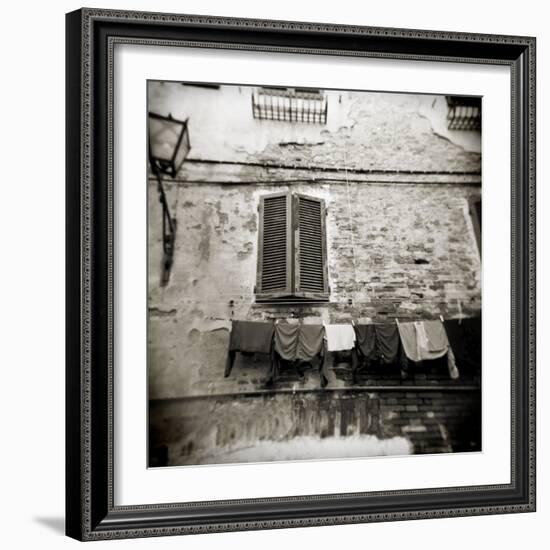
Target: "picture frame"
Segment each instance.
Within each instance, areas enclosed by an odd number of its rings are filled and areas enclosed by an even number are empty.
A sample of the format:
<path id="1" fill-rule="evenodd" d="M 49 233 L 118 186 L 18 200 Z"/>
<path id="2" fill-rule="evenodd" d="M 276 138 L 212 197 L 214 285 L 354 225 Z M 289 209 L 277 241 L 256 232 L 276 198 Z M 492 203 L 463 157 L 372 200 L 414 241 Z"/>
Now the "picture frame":
<path id="1" fill-rule="evenodd" d="M 535 511 L 536 501 L 535 464 L 535 112 L 535 38 L 263 20 L 120 11 L 86 8 L 67 14 L 66 57 L 66 230 L 66 535 L 81 540 L 94 540 L 357 523 Z M 164 45 L 264 52 L 278 52 L 417 61 L 468 63 L 509 66 L 511 77 L 511 272 L 511 448 L 510 483 L 439 488 L 410 489 L 188 502 L 184 493 L 179 503 L 145 502 L 124 507 L 114 504 L 115 441 L 114 399 L 116 328 L 113 296 L 116 291 L 114 266 L 117 249 L 114 245 L 113 156 L 113 84 L 117 68 L 113 62 L 114 45 L 127 43 L 156 48 Z"/>

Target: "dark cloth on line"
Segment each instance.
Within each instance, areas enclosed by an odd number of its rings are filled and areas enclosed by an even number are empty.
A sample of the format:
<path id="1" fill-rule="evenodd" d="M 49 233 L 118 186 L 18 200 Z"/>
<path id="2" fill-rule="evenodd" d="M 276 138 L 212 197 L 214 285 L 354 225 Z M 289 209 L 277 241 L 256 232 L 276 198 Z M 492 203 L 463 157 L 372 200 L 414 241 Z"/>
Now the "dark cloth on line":
<path id="1" fill-rule="evenodd" d="M 229 350 L 234 351 L 254 353 L 271 353 L 274 331 L 274 322 L 240 321 L 233 321 L 231 330 Z"/>
<path id="2" fill-rule="evenodd" d="M 354 325 L 356 336 L 356 343 L 363 356 L 369 360 L 375 360 L 377 357 L 377 351 L 376 340 L 375 325 L 371 324 L 363 324 L 359 325 Z"/>
<path id="3" fill-rule="evenodd" d="M 468 366 L 479 367 L 481 363 L 482 339 L 482 327 L 481 316 L 470 318 L 445 320 L 444 324 L 447 336 L 454 353 L 456 360 L 457 366 Z"/>
<path id="4" fill-rule="evenodd" d="M 319 354 L 322 350 L 323 345 L 324 329 L 323 325 L 310 325 L 283 323 L 276 323 L 274 331 L 274 348 L 281 358 L 290 361 L 298 360 L 309 361 Z"/>
<path id="5" fill-rule="evenodd" d="M 324 333 L 324 329 L 323 325 L 300 325 L 296 354 L 296 358 L 305 361 L 309 361 L 322 352 Z"/>
<path id="6" fill-rule="evenodd" d="M 376 344 L 378 356 L 381 362 L 387 364 L 395 363 L 399 359 L 400 343 L 399 332 L 397 326 L 392 323 L 386 324 L 375 324 Z"/>
<path id="7" fill-rule="evenodd" d="M 296 359 L 296 354 L 298 343 L 300 324 L 280 323 L 276 323 L 274 333 L 274 348 L 281 358 L 285 360 L 292 361 Z"/>
<path id="8" fill-rule="evenodd" d="M 268 380 L 268 385 L 272 384 L 278 376 L 280 368 L 280 359 L 291 361 L 296 361 L 296 360 L 309 362 L 315 357 L 320 355 L 326 356 L 324 349 L 325 345 L 324 336 L 325 333 L 323 325 L 312 325 L 281 323 L 276 323 L 274 330 L 274 350 L 275 352 L 270 373 Z M 323 388 L 327 384 L 325 359 L 323 358 L 319 364 L 319 372 L 321 379 L 321 385 Z M 294 365 L 297 370 L 303 376 L 297 364 Z"/>

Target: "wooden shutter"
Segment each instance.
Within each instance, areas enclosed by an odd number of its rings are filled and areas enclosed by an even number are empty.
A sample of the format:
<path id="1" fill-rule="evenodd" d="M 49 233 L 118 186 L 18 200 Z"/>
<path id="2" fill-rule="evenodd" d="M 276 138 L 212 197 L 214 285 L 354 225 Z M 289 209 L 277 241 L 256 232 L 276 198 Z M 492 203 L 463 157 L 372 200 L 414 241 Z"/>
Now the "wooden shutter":
<path id="1" fill-rule="evenodd" d="M 317 300 L 328 299 L 329 294 L 327 270 L 326 227 L 324 201 L 319 198 L 296 194 L 293 198 L 294 254 L 294 293 L 295 297 Z"/>
<path id="2" fill-rule="evenodd" d="M 261 197 L 260 202 L 259 216 L 260 220 L 256 293 L 256 300 L 269 300 L 292 295 L 292 245 L 291 222 L 291 196 L 287 193 L 278 193 Z"/>

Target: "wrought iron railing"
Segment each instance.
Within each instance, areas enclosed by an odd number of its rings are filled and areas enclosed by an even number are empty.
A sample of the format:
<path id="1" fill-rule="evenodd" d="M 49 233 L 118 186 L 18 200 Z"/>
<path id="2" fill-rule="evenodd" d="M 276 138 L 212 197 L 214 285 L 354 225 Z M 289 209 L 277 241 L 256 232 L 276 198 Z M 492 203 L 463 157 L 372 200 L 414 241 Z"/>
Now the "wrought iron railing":
<path id="1" fill-rule="evenodd" d="M 326 96 L 320 91 L 308 89 L 290 88 L 258 88 L 252 94 L 252 109 L 254 118 L 259 119 L 292 122 L 326 124 L 327 118 L 328 104 Z"/>
<path id="2" fill-rule="evenodd" d="M 447 116 L 448 130 L 481 130 L 481 98 L 475 97 L 448 96 L 446 97 L 448 109 Z"/>

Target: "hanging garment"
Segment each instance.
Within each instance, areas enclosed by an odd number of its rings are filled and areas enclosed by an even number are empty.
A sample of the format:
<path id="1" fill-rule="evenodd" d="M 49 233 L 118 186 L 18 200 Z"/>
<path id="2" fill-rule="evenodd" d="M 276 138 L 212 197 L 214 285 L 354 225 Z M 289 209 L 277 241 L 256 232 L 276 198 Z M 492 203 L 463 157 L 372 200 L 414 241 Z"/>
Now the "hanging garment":
<path id="1" fill-rule="evenodd" d="M 449 346 L 447 354 L 447 362 L 449 374 L 452 379 L 458 379 L 459 377 L 459 371 L 456 365 L 455 354 L 454 356 L 453 350 L 451 346 Z"/>
<path id="2" fill-rule="evenodd" d="M 407 323 L 399 323 L 398 328 L 401 341 L 406 356 L 413 362 L 417 362 L 437 359 L 447 355 L 447 363 L 450 377 L 456 380 L 459 376 L 453 351 L 448 340 L 443 323 L 439 320 L 431 321 L 419 321 Z"/>
<path id="3" fill-rule="evenodd" d="M 254 353 L 271 353 L 274 330 L 274 322 L 242 321 L 233 321 L 230 338 L 229 350 L 234 351 Z"/>
<path id="4" fill-rule="evenodd" d="M 431 360 L 441 358 L 447 353 L 449 345 L 443 324 L 440 320 L 435 320 L 431 321 L 422 321 L 414 323 L 417 337 L 418 355 L 422 360 Z"/>
<path id="5" fill-rule="evenodd" d="M 225 378 L 229 376 L 232 370 L 237 352 L 271 354 L 272 350 L 274 330 L 274 322 L 240 321 L 233 321 L 230 335 L 229 350 L 224 373 Z"/>
<path id="6" fill-rule="evenodd" d="M 274 333 L 274 348 L 281 358 L 285 360 L 292 361 L 296 359 L 300 326 L 299 324 L 281 323 L 276 323 Z"/>
<path id="7" fill-rule="evenodd" d="M 376 338 L 375 325 L 371 324 L 362 324 L 360 325 L 354 325 L 357 346 L 365 358 L 369 360 L 375 360 L 377 357 L 377 351 Z"/>
<path id="8" fill-rule="evenodd" d="M 445 320 L 444 324 L 450 345 L 453 349 L 458 365 L 462 365 L 476 368 L 481 365 L 482 334 L 481 331 L 481 316 L 470 318 Z"/>
<path id="9" fill-rule="evenodd" d="M 430 320 L 422 323 L 427 339 L 427 352 L 422 354 L 425 358 L 435 359 L 447 355 L 447 364 L 450 377 L 453 379 L 459 378 L 459 371 L 456 365 L 455 355 L 448 339 L 443 322 L 439 320 Z"/>
<path id="10" fill-rule="evenodd" d="M 328 352 L 351 350 L 355 347 L 355 332 L 353 326 L 350 324 L 328 324 L 324 326 L 325 330 L 325 337 L 327 345 L 327 350 Z"/>
<path id="11" fill-rule="evenodd" d="M 398 327 L 393 323 L 389 323 L 387 324 L 378 324 L 374 325 L 375 328 L 377 353 L 380 361 L 386 364 L 392 364 L 398 360 L 400 349 L 400 341 Z"/>
<path id="12" fill-rule="evenodd" d="M 426 348 L 429 353 L 445 352 L 449 348 L 449 343 L 443 323 L 439 320 L 430 320 L 422 322 L 424 332 L 426 336 L 427 342 Z"/>
<path id="13" fill-rule="evenodd" d="M 324 331 L 323 325 L 306 325 L 302 324 L 299 329 L 298 342 L 296 352 L 296 358 L 303 361 L 311 361 L 313 358 L 321 353 L 323 345 Z"/>
<path id="14" fill-rule="evenodd" d="M 444 356 L 448 350 L 448 343 L 443 325 L 440 321 L 418 321 L 414 322 L 399 323 L 398 327 L 399 333 L 404 350 L 408 358 L 412 361 L 416 362 L 436 359 Z"/>
<path id="15" fill-rule="evenodd" d="M 403 349 L 408 359 L 414 362 L 417 362 L 421 361 L 417 342 L 415 322 L 398 323 L 398 331 Z"/>

